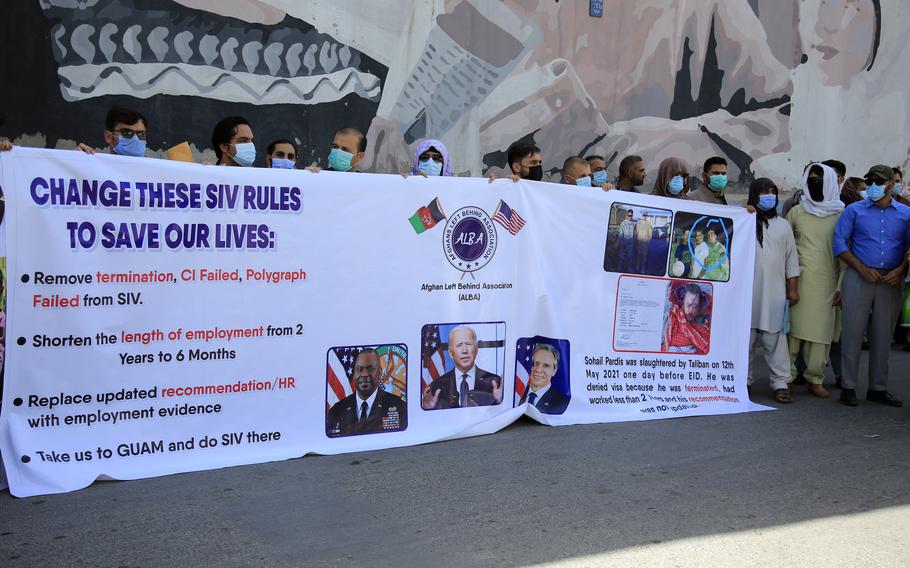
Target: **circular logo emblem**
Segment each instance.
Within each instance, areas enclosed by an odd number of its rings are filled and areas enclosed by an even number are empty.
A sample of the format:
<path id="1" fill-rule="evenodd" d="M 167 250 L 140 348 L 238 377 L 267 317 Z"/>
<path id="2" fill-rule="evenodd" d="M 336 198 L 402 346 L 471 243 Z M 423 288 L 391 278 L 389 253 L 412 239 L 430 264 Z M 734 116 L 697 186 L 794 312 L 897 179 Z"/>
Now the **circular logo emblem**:
<path id="1" fill-rule="evenodd" d="M 453 267 L 464 272 L 474 272 L 484 267 L 492 258 L 495 252 L 497 244 L 497 234 L 493 221 L 486 212 L 477 207 L 470 206 L 459 209 L 448 218 L 443 235 L 443 245 L 446 256 Z"/>

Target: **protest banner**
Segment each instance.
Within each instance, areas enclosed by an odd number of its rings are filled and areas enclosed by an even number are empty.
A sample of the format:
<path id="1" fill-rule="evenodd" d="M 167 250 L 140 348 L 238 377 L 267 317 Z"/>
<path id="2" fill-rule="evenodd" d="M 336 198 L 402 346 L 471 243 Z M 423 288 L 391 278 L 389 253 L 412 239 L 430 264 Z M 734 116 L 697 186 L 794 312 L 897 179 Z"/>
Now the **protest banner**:
<path id="1" fill-rule="evenodd" d="M 0 420 L 0 449 L 14 496 L 73 491 L 99 478 L 130 479 L 298 457 L 395 447 L 496 432 L 526 413 L 545 424 L 560 425 L 731 413 L 761 409 L 748 400 L 746 381 L 754 248 L 754 219 L 745 209 L 543 183 L 477 179 L 234 168 L 71 152 L 18 148 L 0 156 L 0 183 L 6 195 L 8 310 L 6 376 Z"/>

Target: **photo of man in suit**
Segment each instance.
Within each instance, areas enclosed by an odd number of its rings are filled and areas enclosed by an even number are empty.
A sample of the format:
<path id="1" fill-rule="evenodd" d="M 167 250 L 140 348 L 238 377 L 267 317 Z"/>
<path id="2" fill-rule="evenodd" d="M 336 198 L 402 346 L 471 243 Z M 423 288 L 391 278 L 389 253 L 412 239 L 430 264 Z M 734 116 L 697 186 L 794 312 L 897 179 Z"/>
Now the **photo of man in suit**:
<path id="1" fill-rule="evenodd" d="M 335 437 L 405 430 L 407 426 L 407 406 L 405 401 L 379 387 L 380 383 L 380 357 L 374 348 L 364 348 L 357 354 L 353 370 L 354 393 L 344 398 L 331 407 L 327 414 L 326 433 L 329 437 Z"/>
<path id="2" fill-rule="evenodd" d="M 552 385 L 552 380 L 559 368 L 560 355 L 558 349 L 547 343 L 539 343 L 533 348 L 532 359 L 532 366 L 527 389 L 521 403 L 527 402 L 538 409 L 542 413 L 546 414 L 559 415 L 564 413 L 570 399 Z"/>
<path id="3" fill-rule="evenodd" d="M 430 410 L 493 405 L 502 403 L 503 386 L 501 377 L 481 369 L 475 365 L 478 349 L 477 333 L 472 328 L 465 325 L 459 325 L 450 331 L 448 339 L 448 351 L 455 364 L 455 368 L 447 372 L 431 382 L 422 395 L 422 409 Z"/>

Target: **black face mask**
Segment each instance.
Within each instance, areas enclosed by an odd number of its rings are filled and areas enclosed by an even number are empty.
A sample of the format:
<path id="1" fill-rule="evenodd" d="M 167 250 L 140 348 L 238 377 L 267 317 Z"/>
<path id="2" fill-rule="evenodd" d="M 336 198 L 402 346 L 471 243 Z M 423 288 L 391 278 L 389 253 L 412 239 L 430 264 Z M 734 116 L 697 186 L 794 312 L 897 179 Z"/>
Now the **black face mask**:
<path id="1" fill-rule="evenodd" d="M 534 181 L 541 181 L 543 174 L 542 165 L 530 166 L 528 175 L 523 178 Z"/>
<path id="2" fill-rule="evenodd" d="M 813 178 L 808 178 L 807 185 L 811 199 L 816 202 L 820 202 L 824 200 L 824 181 L 822 177 L 815 177 Z"/>

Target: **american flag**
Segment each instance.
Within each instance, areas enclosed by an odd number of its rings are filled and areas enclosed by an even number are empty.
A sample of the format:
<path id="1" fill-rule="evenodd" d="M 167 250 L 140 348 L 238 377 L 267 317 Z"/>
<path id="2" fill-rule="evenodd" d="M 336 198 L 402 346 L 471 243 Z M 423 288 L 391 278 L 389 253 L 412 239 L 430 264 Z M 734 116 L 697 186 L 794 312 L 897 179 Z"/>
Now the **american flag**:
<path id="1" fill-rule="evenodd" d="M 515 385 L 513 407 L 518 405 L 525 393 L 528 384 L 529 376 L 532 364 L 531 357 L 533 348 L 536 343 L 536 338 L 520 338 L 517 343 L 516 350 Z"/>
<path id="2" fill-rule="evenodd" d="M 337 347 L 329 351 L 327 359 L 327 380 L 328 384 L 326 402 L 327 409 L 353 393 L 351 382 L 355 360 L 361 348 L 355 347 Z"/>
<path id="3" fill-rule="evenodd" d="M 424 325 L 422 332 L 421 394 L 428 387 L 431 382 L 449 370 L 455 367 L 448 352 L 447 345 L 448 333 L 454 325 L 441 326 L 437 325 Z"/>
<path id="4" fill-rule="evenodd" d="M 522 228 L 525 224 L 525 220 L 520 216 L 518 212 L 509 207 L 503 200 L 500 200 L 493 216 L 493 219 L 507 229 L 512 235 L 516 235 Z"/>

